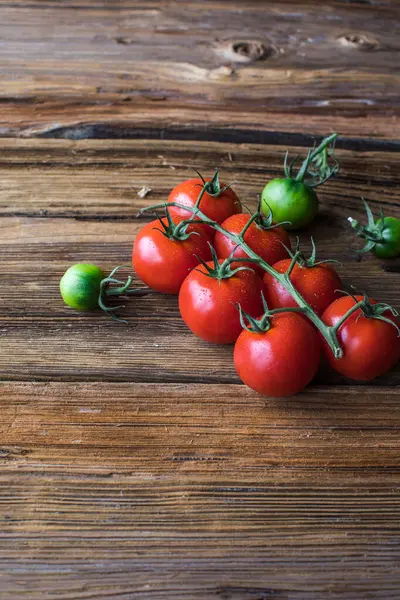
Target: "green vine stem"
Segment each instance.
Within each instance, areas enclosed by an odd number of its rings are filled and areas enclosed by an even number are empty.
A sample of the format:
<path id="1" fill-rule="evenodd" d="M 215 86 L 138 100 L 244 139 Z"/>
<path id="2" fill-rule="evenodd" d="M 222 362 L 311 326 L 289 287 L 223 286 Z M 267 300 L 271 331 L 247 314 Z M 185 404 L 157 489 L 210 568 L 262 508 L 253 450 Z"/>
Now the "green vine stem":
<path id="1" fill-rule="evenodd" d="M 327 149 L 328 149 L 329 145 L 334 143 L 339 134 L 336 133 L 332 133 L 331 135 L 323 139 L 319 146 L 312 151 L 311 154 L 311 161 L 314 161 L 317 156 Z"/>
<path id="2" fill-rule="evenodd" d="M 385 219 L 382 207 L 380 209 L 381 215 L 376 223 L 371 209 L 365 199 L 361 198 L 366 211 L 368 222 L 366 226 L 361 225 L 358 220 L 348 217 L 348 220 L 358 236 L 366 240 L 366 245 L 361 249 L 356 252 L 365 253 L 371 250 L 379 243 L 384 241 L 383 232 L 385 225 Z"/>
<path id="3" fill-rule="evenodd" d="M 264 296 L 261 292 L 264 311 L 264 313 L 261 318 L 258 319 L 254 318 L 243 310 L 240 304 L 236 306 L 239 311 L 241 327 L 248 331 L 262 333 L 267 332 L 271 326 L 271 317 L 277 314 L 281 314 L 287 312 L 294 312 L 301 313 L 303 312 L 301 308 L 289 307 L 284 307 L 271 310 L 269 309 Z M 247 320 L 250 326 L 246 325 L 246 320 Z"/>
<path id="4" fill-rule="evenodd" d="M 282 286 L 286 288 L 298 305 L 299 309 L 293 309 L 304 314 L 315 325 L 331 349 L 336 359 L 340 359 L 343 355 L 343 351 L 339 343 L 337 336 L 337 332 L 339 328 L 350 315 L 359 308 L 364 308 L 364 301 L 362 301 L 356 306 L 352 307 L 339 323 L 332 327 L 327 326 L 306 301 L 294 286 L 290 279 L 290 275 L 301 254 L 298 249 L 293 255 L 291 263 L 287 271 L 282 274 L 277 271 L 254 252 L 247 244 L 244 240 L 245 227 L 240 234 L 232 233 L 226 230 L 219 224 L 208 217 L 200 210 L 199 206 L 202 196 L 206 190 L 207 182 L 204 186 L 194 207 L 185 206 L 175 202 L 169 203 L 167 206 L 174 206 L 192 212 L 192 216 L 185 223 L 198 219 L 230 239 L 243 250 L 253 263 L 258 265 L 278 281 Z M 166 204 L 162 204 L 142 209 L 142 212 L 162 207 L 166 208 Z M 313 154 L 321 150 L 318 147 Z M 236 257 L 234 261 L 239 261 Z"/>
<path id="5" fill-rule="evenodd" d="M 286 152 L 284 162 L 284 169 L 285 177 L 293 179 L 298 182 L 304 183 L 311 188 L 316 187 L 324 183 L 339 171 L 339 164 L 335 157 L 334 148 L 337 135 L 338 134 L 334 133 L 322 140 L 318 147 L 309 150 L 306 157 L 301 164 L 297 174 L 294 174 L 293 170 L 299 158 L 299 154 L 295 156 L 288 166 L 288 152 Z"/>
<path id="6" fill-rule="evenodd" d="M 153 293 L 158 293 L 148 287 L 134 288 L 130 287 L 132 283 L 132 277 L 129 275 L 125 282 L 115 278 L 114 276 L 122 267 L 117 265 L 108 276 L 101 281 L 100 286 L 100 290 L 98 300 L 98 306 L 109 316 L 115 320 L 120 322 L 127 323 L 127 321 L 119 318 L 115 313 L 116 310 L 125 307 L 122 305 L 114 306 L 110 307 L 106 302 L 108 298 L 126 296 L 130 296 L 141 297 Z M 111 285 L 113 284 L 118 284 L 118 287 Z"/>

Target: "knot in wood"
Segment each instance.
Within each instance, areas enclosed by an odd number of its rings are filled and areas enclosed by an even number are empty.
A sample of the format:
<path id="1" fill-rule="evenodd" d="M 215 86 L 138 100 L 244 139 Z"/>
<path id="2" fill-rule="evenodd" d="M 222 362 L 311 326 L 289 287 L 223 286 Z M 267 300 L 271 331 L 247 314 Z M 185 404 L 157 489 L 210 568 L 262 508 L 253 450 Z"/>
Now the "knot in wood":
<path id="1" fill-rule="evenodd" d="M 217 45 L 217 52 L 226 59 L 234 62 L 249 63 L 265 59 L 272 55 L 274 51 L 272 47 L 266 45 L 259 41 L 228 41 Z"/>
<path id="2" fill-rule="evenodd" d="M 339 37 L 338 40 L 341 44 L 345 46 L 367 51 L 377 50 L 379 47 L 379 41 L 376 39 L 361 33 L 350 33 Z"/>

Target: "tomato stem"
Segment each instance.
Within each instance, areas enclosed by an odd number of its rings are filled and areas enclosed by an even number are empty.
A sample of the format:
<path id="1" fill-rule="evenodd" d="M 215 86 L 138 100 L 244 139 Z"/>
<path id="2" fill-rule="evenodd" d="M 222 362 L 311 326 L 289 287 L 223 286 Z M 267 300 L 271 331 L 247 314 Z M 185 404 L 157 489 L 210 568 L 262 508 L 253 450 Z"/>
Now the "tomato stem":
<path id="1" fill-rule="evenodd" d="M 290 281 L 290 276 L 297 262 L 301 255 L 301 253 L 298 249 L 292 257 L 292 260 L 285 274 L 288 281 Z"/>
<path id="2" fill-rule="evenodd" d="M 362 300 L 353 305 L 347 312 L 343 317 L 341 317 L 337 323 L 333 326 L 332 325 L 332 330 L 336 333 L 346 320 L 355 312 L 365 304 L 364 300 Z"/>
<path id="3" fill-rule="evenodd" d="M 310 157 L 312 162 L 312 160 L 313 160 L 326 149 L 330 146 L 329 145 L 335 141 L 338 135 L 337 133 L 334 133 L 329 136 L 323 139 L 319 146 L 313 150 Z"/>
<path id="4" fill-rule="evenodd" d="M 147 295 L 153 293 L 159 293 L 154 290 L 148 287 L 141 287 L 139 288 L 135 288 L 127 289 L 123 290 L 123 288 L 109 288 L 104 291 L 103 295 L 107 297 L 130 296 L 135 296 L 139 297 Z"/>
<path id="5" fill-rule="evenodd" d="M 124 305 L 115 306 L 111 307 L 106 304 L 106 299 L 110 297 L 131 296 L 140 297 L 155 292 L 148 287 L 138 288 L 130 288 L 132 281 L 132 277 L 128 276 L 125 282 L 115 278 L 114 276 L 122 266 L 116 266 L 108 276 L 101 281 L 100 286 L 100 290 L 98 300 L 98 306 L 109 316 L 115 320 L 123 323 L 127 323 L 127 321 L 119 318 L 115 313 L 116 310 L 124 307 Z M 119 284 L 119 287 L 111 287 L 111 284 Z"/>
<path id="6" fill-rule="evenodd" d="M 173 202 L 168 204 L 192 212 L 192 217 L 187 222 L 195 218 L 200 220 L 231 240 L 246 253 L 250 260 L 249 261 L 259 266 L 277 280 L 287 290 L 298 305 L 302 313 L 306 315 L 317 328 L 328 344 L 336 358 L 341 358 L 343 355 L 343 351 L 338 341 L 335 329 L 326 325 L 294 286 L 290 279 L 290 274 L 298 259 L 298 252 L 296 252 L 289 267 L 288 271 L 282 274 L 277 271 L 252 250 L 243 239 L 243 231 L 239 234 L 235 234 L 228 231 L 219 224 L 208 217 L 203 213 L 198 206 L 188 207 L 176 202 Z M 152 208 L 158 208 L 165 205 L 161 204 Z M 148 209 L 142 209 L 143 212 Z"/>
<path id="7" fill-rule="evenodd" d="M 379 243 L 384 242 L 383 232 L 385 224 L 385 218 L 382 207 L 380 210 L 380 216 L 376 223 L 372 212 L 368 204 L 363 197 L 361 198 L 364 204 L 368 221 L 367 225 L 363 226 L 358 220 L 348 217 L 348 220 L 355 232 L 357 236 L 366 240 L 366 243 L 362 249 L 356 252 L 363 253 L 371 250 Z"/>
<path id="8" fill-rule="evenodd" d="M 303 183 L 311 188 L 316 187 L 324 183 L 339 171 L 339 164 L 334 155 L 334 144 L 337 137 L 336 132 L 322 140 L 318 147 L 309 150 L 306 157 L 303 161 L 297 174 L 293 173 L 294 167 L 299 157 L 298 155 L 288 164 L 288 153 L 286 153 L 284 161 L 284 171 L 286 178 L 293 179 L 299 183 Z"/>
<path id="9" fill-rule="evenodd" d="M 309 150 L 309 151 L 306 158 L 302 164 L 302 165 L 296 177 L 296 181 L 301 183 L 303 182 L 308 170 L 311 160 L 311 150 Z"/>
<path id="10" fill-rule="evenodd" d="M 298 307 L 283 307 L 270 310 L 265 299 L 263 292 L 261 292 L 264 313 L 261 318 L 257 319 L 253 317 L 243 310 L 240 304 L 234 306 L 239 310 L 241 327 L 249 331 L 263 333 L 261 332 L 266 332 L 270 329 L 271 323 L 271 317 L 278 314 L 290 312 L 303 314 L 305 309 Z M 251 327 L 248 327 L 245 322 L 245 318 L 248 321 Z"/>
<path id="11" fill-rule="evenodd" d="M 300 252 L 300 241 L 298 236 L 296 239 L 296 243 L 295 254 L 288 248 L 284 244 L 284 246 L 287 251 L 289 256 L 292 258 L 296 255 L 298 264 L 303 267 L 307 267 L 310 268 L 322 264 L 324 265 L 334 263 L 343 266 L 340 262 L 334 259 L 328 259 L 316 261 L 316 248 L 313 237 L 311 235 L 310 239 L 312 247 L 312 252 L 308 259 L 301 250 Z"/>
<path id="12" fill-rule="evenodd" d="M 242 230 L 239 235 L 240 238 L 243 242 L 244 240 L 244 236 L 247 231 L 253 222 L 257 219 L 258 215 L 257 211 L 256 213 L 253 214 L 244 226 Z"/>

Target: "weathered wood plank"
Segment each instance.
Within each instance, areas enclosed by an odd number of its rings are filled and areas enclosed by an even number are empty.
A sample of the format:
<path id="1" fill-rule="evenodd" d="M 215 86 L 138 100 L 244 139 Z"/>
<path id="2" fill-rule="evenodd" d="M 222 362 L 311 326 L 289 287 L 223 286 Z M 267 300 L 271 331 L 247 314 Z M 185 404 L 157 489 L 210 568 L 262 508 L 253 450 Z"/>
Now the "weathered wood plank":
<path id="1" fill-rule="evenodd" d="M 0 384 L 2 399 L 1 445 L 8 448 L 19 448 L 21 452 L 19 463 L 40 461 L 42 452 L 54 458 L 60 453 L 59 459 L 65 465 L 69 459 L 68 453 L 83 452 L 80 463 L 88 465 L 94 455 L 101 456 L 109 466 L 115 458 L 130 455 L 133 463 L 140 462 L 147 468 L 153 463 L 156 469 L 172 470 L 171 461 L 219 461 L 232 473 L 237 469 L 266 468 L 270 465 L 284 465 L 296 467 L 398 467 L 400 448 L 397 434 L 400 421 L 397 389 L 373 387 L 358 390 L 350 387 L 335 389 L 315 388 L 293 399 L 265 399 L 244 386 L 119 384 L 101 383 L 84 384 L 30 383 L 4 383 Z M 8 457 L 5 451 L 3 458 L 7 464 Z"/>
<path id="2" fill-rule="evenodd" d="M 175 297 L 155 296 L 129 301 L 123 314 L 131 323 L 123 327 L 98 314 L 81 315 L 63 306 L 58 289 L 59 277 L 72 262 L 94 261 L 107 269 L 130 261 L 132 242 L 142 223 L 135 216 L 139 208 L 165 200 L 170 189 L 196 166 L 207 174 L 218 164 L 251 209 L 266 180 L 280 174 L 285 149 L 304 151 L 311 134 L 341 133 L 337 146 L 342 165 L 341 176 L 321 189 L 321 212 L 315 224 L 300 235 L 306 249 L 313 234 L 321 257 L 341 260 L 343 281 L 398 306 L 398 261 L 383 262 L 366 255 L 358 262 L 353 251 L 359 246 L 350 233 L 344 217 L 362 215 L 360 196 L 399 217 L 399 77 L 394 67 L 398 62 L 398 0 L 328 1 L 316 7 L 312 0 L 257 2 L 99 0 L 0 0 L 1 70 L 0 171 L 0 600 L 168 599 L 173 600 L 246 600 L 399 599 L 399 367 L 370 386 L 350 384 L 322 367 L 313 385 L 297 397 L 280 401 L 260 397 L 240 384 L 232 365 L 232 348 L 211 347 L 191 336 L 180 319 Z M 142 201 L 136 194 L 146 184 L 152 193 Z"/>
<path id="3" fill-rule="evenodd" d="M 3 84 L 0 132 L 4 135 L 57 135 L 83 137 L 93 134 L 94 130 L 81 125 L 126 123 L 131 129 L 209 126 L 322 133 L 334 126 L 346 135 L 392 139 L 398 138 L 399 78 L 392 66 L 398 62 L 398 29 L 400 22 L 396 2 L 326 2 L 315 11 L 315 2 L 247 2 L 244 10 L 242 2 L 204 2 L 166 3 L 159 0 L 143 3 L 124 1 L 105 5 L 101 2 L 46 2 L 46 8 L 36 2 L 0 3 L 0 33 L 3 44 L 2 52 Z M 67 133 L 62 128 L 66 126 L 74 128 Z"/>
<path id="4" fill-rule="evenodd" d="M 1 139 L 0 144 L 0 215 L 80 217 L 85 218 L 124 218 L 133 219 L 140 208 L 166 201 L 172 188 L 184 179 L 193 176 L 193 166 L 199 169 L 205 174 L 211 174 L 216 166 L 220 166 L 222 177 L 229 182 L 234 182 L 234 188 L 245 203 L 253 207 L 266 182 L 277 176 L 282 176 L 284 154 L 287 147 L 293 157 L 296 153 L 305 154 L 305 149 L 290 145 L 282 146 L 189 141 L 125 140 L 93 140 L 77 141 L 55 140 L 13 140 Z M 340 150 L 336 151 L 342 167 L 339 176 L 318 190 L 326 220 L 334 218 L 333 227 L 340 226 L 336 216 L 363 216 L 360 196 L 364 196 L 377 209 L 380 204 L 395 215 L 399 215 L 400 205 L 397 190 L 400 180 L 397 152 L 368 152 Z M 153 189 L 145 199 L 140 199 L 137 193 L 144 185 Z M 327 226 L 323 233 L 329 235 Z"/>
<path id="5" fill-rule="evenodd" d="M 330 597 L 395 599 L 398 590 L 399 446 L 396 434 L 400 417 L 396 392 L 372 388 L 362 392 L 351 389 L 326 391 L 319 388 L 291 401 L 266 401 L 242 386 L 81 384 L 47 384 L 2 383 L 0 506 L 3 518 L 0 523 L 2 588 L 6 593 L 37 600 L 45 589 L 48 598 L 83 599 L 89 597 L 160 598 L 255 600 L 271 597 L 307 600 Z"/>

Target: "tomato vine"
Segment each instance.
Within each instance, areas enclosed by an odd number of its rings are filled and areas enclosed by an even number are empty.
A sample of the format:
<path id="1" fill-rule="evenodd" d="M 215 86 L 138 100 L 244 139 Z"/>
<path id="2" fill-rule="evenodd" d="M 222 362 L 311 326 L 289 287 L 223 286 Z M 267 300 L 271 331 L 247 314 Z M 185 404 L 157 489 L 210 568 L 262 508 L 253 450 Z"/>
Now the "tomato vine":
<path id="1" fill-rule="evenodd" d="M 343 357 L 343 351 L 338 340 L 337 333 L 340 326 L 355 310 L 360 308 L 366 316 L 382 320 L 382 311 L 369 304 L 367 298 L 357 303 L 357 307 L 352 307 L 344 316 L 340 324 L 332 327 L 325 324 L 321 318 L 306 301 L 290 280 L 290 276 L 294 268 L 302 259 L 302 254 L 298 247 L 293 254 L 289 267 L 285 273 L 280 273 L 253 251 L 244 240 L 244 236 L 253 219 L 248 220 L 240 233 L 236 234 L 226 230 L 221 225 L 204 214 L 200 208 L 201 199 L 208 188 L 209 183 L 205 182 L 196 202 L 193 207 L 184 206 L 176 202 L 163 203 L 142 209 L 139 214 L 163 207 L 168 213 L 169 207 L 183 208 L 192 214 L 190 218 L 179 223 L 178 228 L 183 229 L 193 222 L 199 222 L 207 225 L 232 240 L 236 246 L 242 249 L 248 258 L 242 259 L 235 257 L 230 258 L 232 262 L 244 261 L 253 263 L 276 279 L 290 294 L 297 304 L 299 308 L 294 308 L 292 312 L 299 312 L 306 316 L 315 326 L 328 344 L 335 358 L 339 359 Z M 291 311 L 286 307 L 285 309 L 276 309 L 274 313 Z M 394 310 L 386 304 L 384 310 Z"/>

